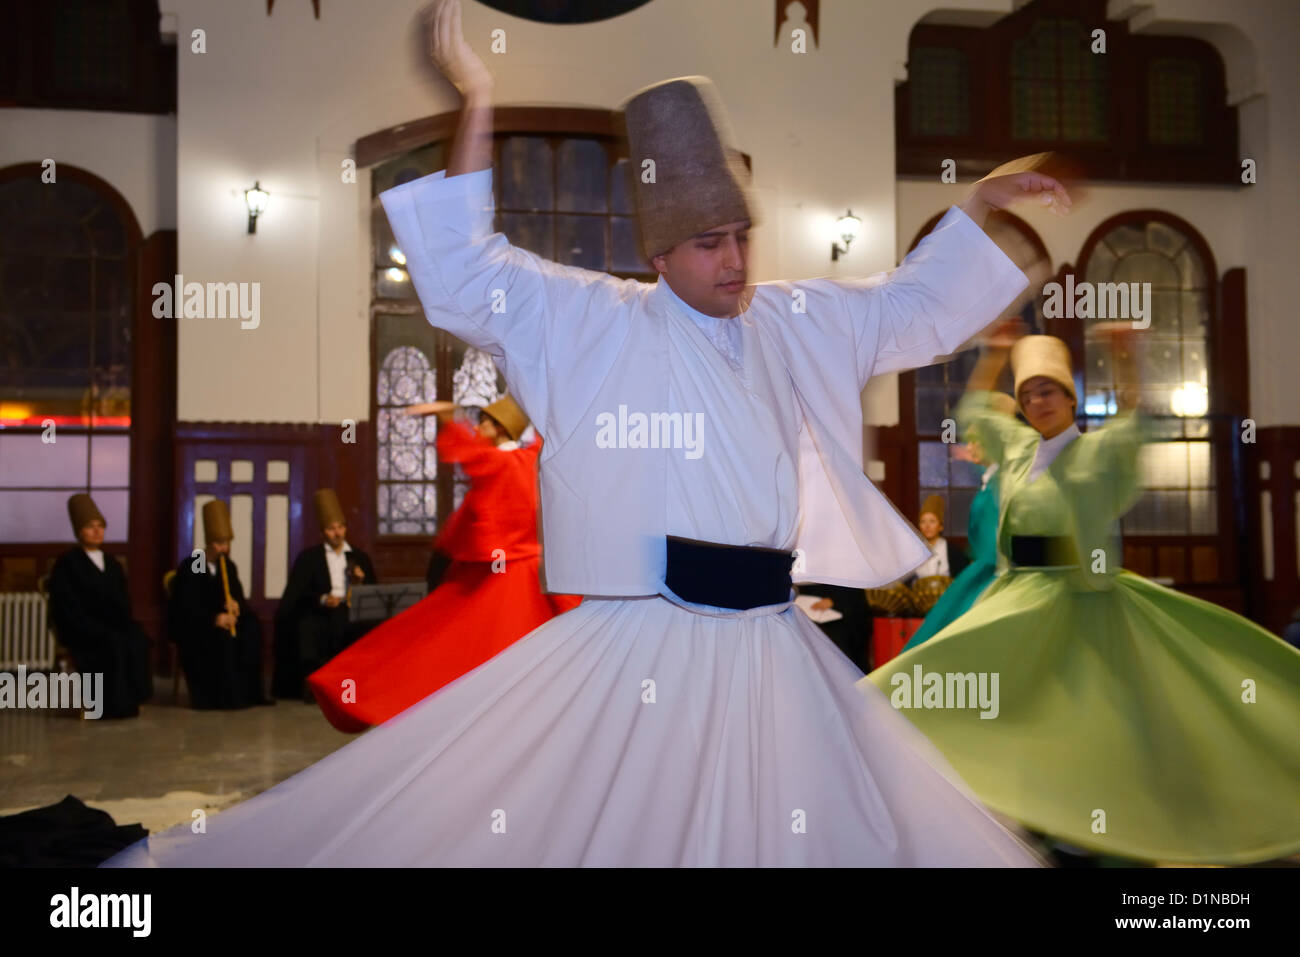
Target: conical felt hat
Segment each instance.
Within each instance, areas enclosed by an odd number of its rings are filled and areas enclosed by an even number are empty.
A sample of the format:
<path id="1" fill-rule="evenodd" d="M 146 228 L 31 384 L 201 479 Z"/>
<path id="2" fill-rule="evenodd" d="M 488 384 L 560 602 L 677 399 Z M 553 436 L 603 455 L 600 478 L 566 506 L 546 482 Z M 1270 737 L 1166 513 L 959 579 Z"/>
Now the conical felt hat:
<path id="1" fill-rule="evenodd" d="M 733 147 L 725 113 L 711 80 L 694 75 L 661 82 L 641 90 L 630 98 L 624 108 L 631 171 L 644 252 L 649 260 L 691 237 L 729 223 L 755 220 L 747 194 L 750 178 L 740 153 Z"/>
<path id="2" fill-rule="evenodd" d="M 314 496 L 314 505 L 318 523 L 320 528 L 324 529 L 330 525 L 337 523 L 346 524 L 346 518 L 336 493 L 331 489 L 319 489 Z"/>
<path id="3" fill-rule="evenodd" d="M 234 537 L 233 529 L 228 508 L 224 501 L 214 499 L 203 506 L 202 516 L 206 542 L 210 543 L 216 541 L 231 541 Z"/>
<path id="4" fill-rule="evenodd" d="M 106 520 L 89 494 L 79 493 L 68 498 L 67 507 L 74 534 L 79 534 L 81 529 L 96 519 L 106 524 Z"/>

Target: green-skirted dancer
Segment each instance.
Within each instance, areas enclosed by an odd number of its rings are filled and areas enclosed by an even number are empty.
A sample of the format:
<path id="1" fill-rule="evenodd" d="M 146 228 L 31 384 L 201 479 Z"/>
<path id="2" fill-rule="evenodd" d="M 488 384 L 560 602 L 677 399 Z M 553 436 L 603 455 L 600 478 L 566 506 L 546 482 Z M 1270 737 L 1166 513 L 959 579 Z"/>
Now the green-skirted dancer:
<path id="1" fill-rule="evenodd" d="M 1173 591 L 1121 568 L 1111 528 L 1139 494 L 1138 455 L 1144 435 L 1137 407 L 1136 353 L 1129 324 L 1104 324 L 1111 339 L 1121 411 L 1106 427 L 1080 435 L 1074 424 L 1076 400 L 1067 346 L 1051 336 L 1025 336 L 1011 353 L 1017 399 L 1029 427 L 992 410 L 989 394 L 1014 339 L 1005 329 L 993 337 L 956 412 L 959 425 L 975 425 L 990 457 L 1000 463 L 999 576 L 970 611 L 931 639 L 862 679 L 874 682 L 946 755 L 960 775 L 989 807 L 1057 840 L 1110 856 L 1188 863 L 1247 863 L 1284 857 L 1300 852 L 1300 652 L 1262 628 L 1216 605 Z"/>

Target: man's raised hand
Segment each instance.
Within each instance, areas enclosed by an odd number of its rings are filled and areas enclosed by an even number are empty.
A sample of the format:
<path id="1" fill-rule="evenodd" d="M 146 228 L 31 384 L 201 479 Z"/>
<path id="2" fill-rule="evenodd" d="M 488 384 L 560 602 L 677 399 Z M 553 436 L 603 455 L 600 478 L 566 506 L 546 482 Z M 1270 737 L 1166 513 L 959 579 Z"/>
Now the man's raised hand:
<path id="1" fill-rule="evenodd" d="M 430 57 L 436 67 L 467 101 L 481 95 L 490 95 L 493 87 L 493 77 L 481 58 L 477 55 L 465 40 L 462 27 L 461 0 L 436 0 L 423 12 L 428 40 Z"/>
<path id="2" fill-rule="evenodd" d="M 993 209 L 1003 209 L 1018 203 L 1030 203 L 1047 206 L 1052 212 L 1062 215 L 1069 214 L 1072 201 L 1066 187 L 1057 179 L 1039 170 L 1051 160 L 1052 154 L 1042 153 L 1017 159 L 998 167 L 977 183 L 961 207 L 976 223 L 982 225 L 986 214 Z"/>

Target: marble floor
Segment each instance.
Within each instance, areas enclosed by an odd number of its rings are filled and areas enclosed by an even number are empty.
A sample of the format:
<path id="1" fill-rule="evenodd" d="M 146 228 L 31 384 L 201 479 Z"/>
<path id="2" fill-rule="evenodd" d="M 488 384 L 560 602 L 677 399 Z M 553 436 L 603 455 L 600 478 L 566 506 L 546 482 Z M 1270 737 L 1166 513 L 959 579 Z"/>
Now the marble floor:
<path id="1" fill-rule="evenodd" d="M 108 811 L 118 824 L 141 823 L 152 832 L 190 819 L 194 809 L 217 810 L 267 789 L 356 738 L 331 728 L 315 705 L 286 699 L 273 706 L 234 711 L 197 711 L 169 704 L 144 704 L 138 720 L 83 720 L 71 712 L 0 710 L 0 816 L 57 802 L 69 793 L 91 806 Z"/>

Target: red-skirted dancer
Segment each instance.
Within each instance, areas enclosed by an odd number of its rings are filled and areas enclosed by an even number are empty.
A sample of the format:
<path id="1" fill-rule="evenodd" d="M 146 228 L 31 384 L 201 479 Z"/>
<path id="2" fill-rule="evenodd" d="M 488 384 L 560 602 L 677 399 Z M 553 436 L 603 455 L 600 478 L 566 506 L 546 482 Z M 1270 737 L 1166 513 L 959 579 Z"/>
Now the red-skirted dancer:
<path id="1" fill-rule="evenodd" d="M 579 596 L 543 594 L 538 580 L 541 550 L 537 535 L 537 463 L 542 439 L 521 447 L 517 442 L 529 423 L 519 406 L 507 395 L 485 409 L 476 430 L 451 418 L 456 405 L 443 401 L 408 407 L 407 413 L 440 415 L 437 448 L 441 462 L 460 464 L 472 481 L 461 506 L 450 516 L 433 546 L 452 560 L 437 588 L 419 603 L 376 628 L 310 676 L 309 683 L 326 717 L 338 729 L 354 733 L 384 722 L 489 659 L 553 617 L 579 605 Z"/>

